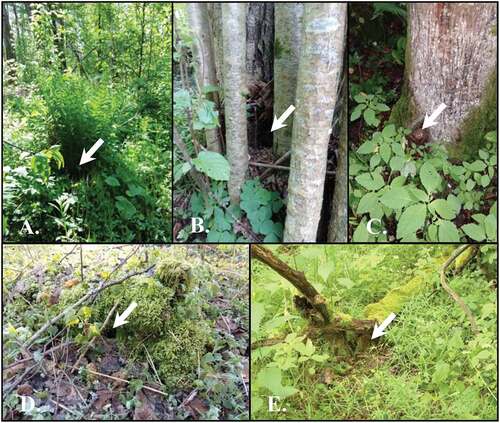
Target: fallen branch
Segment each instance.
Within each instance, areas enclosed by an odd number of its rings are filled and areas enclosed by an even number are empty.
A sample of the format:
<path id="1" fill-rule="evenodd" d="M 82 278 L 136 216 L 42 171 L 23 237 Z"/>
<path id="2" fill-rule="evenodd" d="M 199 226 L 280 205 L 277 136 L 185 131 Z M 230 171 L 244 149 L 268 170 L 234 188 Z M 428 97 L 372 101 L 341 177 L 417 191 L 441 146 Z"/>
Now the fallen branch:
<path id="1" fill-rule="evenodd" d="M 475 319 L 470 309 L 459 295 L 455 292 L 452 289 L 446 282 L 446 273 L 448 268 L 463 252 L 469 248 L 477 248 L 477 246 L 463 245 L 455 250 L 441 268 L 440 277 L 441 284 L 443 288 L 459 306 L 463 310 L 465 314 L 468 318 L 470 322 L 472 330 L 477 336 L 480 332 Z"/>
<path id="2" fill-rule="evenodd" d="M 23 348 L 29 348 L 49 327 L 53 325 L 61 319 L 68 311 L 77 307 L 84 303 L 88 299 L 96 295 L 105 289 L 109 288 L 109 287 L 123 283 L 126 280 L 132 277 L 149 272 L 155 266 L 154 264 L 141 271 L 134 272 L 126 275 L 122 278 L 118 280 L 108 283 L 107 284 L 91 290 L 79 300 L 65 309 L 60 313 L 45 324 L 23 344 Z"/>
<path id="3" fill-rule="evenodd" d="M 125 383 L 130 384 L 131 382 L 125 379 L 109 375 L 102 373 L 86 368 L 86 371 L 94 375 L 111 379 L 116 381 Z M 158 394 L 160 394 L 167 397 L 170 395 L 169 394 L 156 389 L 143 384 L 142 388 Z M 74 366 L 68 366 L 71 368 L 77 370 Z"/>
<path id="4" fill-rule="evenodd" d="M 259 245 L 253 244 L 251 247 L 251 251 L 252 257 L 257 259 L 270 267 L 296 287 L 306 298 L 309 302 L 321 315 L 325 324 L 330 323 L 330 316 L 326 306 L 326 301 L 312 285 L 306 280 L 304 273 L 293 269 L 284 262 L 279 259 L 269 250 Z"/>
<path id="5" fill-rule="evenodd" d="M 273 169 L 281 170 L 290 171 L 290 167 L 274 164 L 255 162 L 252 161 L 248 163 L 250 166 L 266 168 Z M 326 174 L 333 175 L 335 175 L 335 171 L 327 171 Z M 261 178 L 264 177 L 262 173 Z"/>

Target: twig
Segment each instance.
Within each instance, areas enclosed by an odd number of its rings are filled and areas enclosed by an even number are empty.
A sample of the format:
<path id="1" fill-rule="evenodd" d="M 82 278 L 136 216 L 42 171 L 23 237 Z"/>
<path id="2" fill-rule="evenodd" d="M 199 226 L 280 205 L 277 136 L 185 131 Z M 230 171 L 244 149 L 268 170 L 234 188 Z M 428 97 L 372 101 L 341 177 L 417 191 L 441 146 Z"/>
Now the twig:
<path id="1" fill-rule="evenodd" d="M 471 248 L 478 248 L 470 245 L 463 245 L 455 250 L 441 268 L 440 277 L 441 284 L 443 288 L 459 306 L 464 312 L 468 318 L 470 322 L 472 330 L 477 336 L 480 332 L 475 319 L 470 309 L 459 295 L 453 291 L 451 287 L 447 284 L 446 279 L 446 272 L 448 268 L 466 249 Z"/>
<path id="2" fill-rule="evenodd" d="M 86 368 L 86 371 L 97 376 L 105 377 L 113 380 L 130 384 L 131 382 L 125 379 L 109 375 L 102 373 Z M 162 395 L 167 397 L 170 395 L 169 394 L 156 389 L 143 384 L 142 388 Z M 71 366 L 70 367 L 74 369 L 74 368 L 75 367 Z"/>
<path id="3" fill-rule="evenodd" d="M 145 350 L 147 355 L 148 361 L 150 365 L 153 370 L 159 384 L 162 385 L 163 385 L 160 378 L 154 365 L 154 363 L 150 355 L 148 350 L 144 344 L 142 344 Z"/>
<path id="4" fill-rule="evenodd" d="M 84 281 L 84 273 L 83 266 L 84 268 L 83 261 L 83 246 L 84 245 L 80 244 L 80 262 L 81 278 L 81 282 L 83 285 Z"/>
<path id="5" fill-rule="evenodd" d="M 155 266 L 154 264 L 141 271 L 134 272 L 127 275 L 116 281 L 111 282 L 95 289 L 91 290 L 79 300 L 65 309 L 60 313 L 45 324 L 28 340 L 23 345 L 23 347 L 27 348 L 31 346 L 34 342 L 37 339 L 51 326 L 61 319 L 68 311 L 77 307 L 82 304 L 88 299 L 93 296 L 110 287 L 121 283 L 130 278 L 141 274 L 149 272 Z"/>
<path id="6" fill-rule="evenodd" d="M 50 401 L 56 405 L 58 407 L 59 407 L 67 412 L 68 412 L 76 416 L 81 416 L 81 414 L 75 411 L 70 409 L 62 404 L 55 401 L 51 399 L 48 400 Z"/>
<path id="7" fill-rule="evenodd" d="M 71 250 L 72 251 L 70 251 L 61 258 L 61 260 L 59 260 L 58 265 L 60 265 L 68 256 L 72 254 L 74 250 L 78 247 L 78 244 L 75 244 Z"/>
<path id="8" fill-rule="evenodd" d="M 74 343 L 71 340 L 70 342 L 64 343 L 56 346 L 44 352 L 42 352 L 42 357 L 51 353 L 57 350 L 68 346 Z M 32 357 L 27 357 L 29 358 L 22 359 L 18 361 L 16 361 L 4 367 L 3 368 L 3 372 L 4 371 L 12 367 L 22 364 L 26 362 L 32 361 L 35 359 Z"/>
<path id="9" fill-rule="evenodd" d="M 306 278 L 304 273 L 293 269 L 289 265 L 278 258 L 269 250 L 259 245 L 253 244 L 251 247 L 251 253 L 252 257 L 257 259 L 271 268 L 287 280 L 298 290 L 304 295 L 314 309 L 321 315 L 325 324 L 330 323 L 330 316 L 326 305 L 326 301 Z"/>

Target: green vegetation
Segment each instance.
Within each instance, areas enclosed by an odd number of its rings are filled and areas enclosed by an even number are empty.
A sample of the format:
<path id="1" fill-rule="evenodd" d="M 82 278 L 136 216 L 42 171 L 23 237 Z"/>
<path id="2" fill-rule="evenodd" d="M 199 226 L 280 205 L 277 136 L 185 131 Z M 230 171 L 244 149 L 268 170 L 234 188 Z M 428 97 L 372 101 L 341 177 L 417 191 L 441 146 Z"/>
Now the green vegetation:
<path id="1" fill-rule="evenodd" d="M 10 3 L 2 6 L 6 18 L 11 20 L 12 54 L 4 56 L 4 199 L 3 236 L 6 241 L 100 241 L 141 242 L 167 241 L 171 239 L 170 151 L 171 147 L 171 5 L 163 4 Z M 94 161 L 80 165 L 83 150 L 88 151 L 99 138 L 105 142 L 93 155 Z"/>
<path id="2" fill-rule="evenodd" d="M 300 270 L 325 300 L 333 321 L 341 322 L 334 332 L 321 332 L 321 324 L 298 307 L 297 290 L 285 279 L 257 260 L 252 260 L 252 418 L 290 420 L 326 419 L 345 420 L 495 420 L 497 413 L 497 329 L 496 246 L 481 246 L 477 255 L 468 262 L 460 256 L 448 273 L 448 283 L 469 307 L 479 328 L 479 334 L 475 335 L 464 312 L 440 285 L 440 269 L 453 250 L 453 246 L 423 245 L 392 246 L 388 245 L 269 246 L 275 255 L 294 269 Z M 355 323 L 373 319 L 380 322 L 393 311 L 397 316 L 379 340 L 370 340 L 373 329 L 356 331 Z M 268 412 L 268 396 L 279 396 L 275 407 L 286 411 Z"/>
<path id="3" fill-rule="evenodd" d="M 409 122 L 415 118 L 404 82 L 404 66 L 409 54 L 405 53 L 407 41 L 406 5 L 381 3 L 351 8 L 349 65 L 350 81 L 350 99 L 349 210 L 349 236 L 353 242 L 410 242 L 419 241 L 442 242 L 494 242 L 497 238 L 497 141 L 496 120 L 489 115 L 496 111 L 496 91 L 490 88 L 497 80 L 490 78 L 483 103 L 467 119 L 460 144 L 464 151 L 449 151 L 444 146 L 428 142 L 429 135 L 420 128 L 422 119 Z"/>
<path id="4" fill-rule="evenodd" d="M 52 246 L 9 246 L 4 254 L 7 267 L 3 292 L 5 300 L 4 321 L 4 360 L 8 370 L 4 374 L 4 417 L 10 420 L 24 418 L 17 395 L 25 391 L 36 392 L 36 410 L 30 415 L 34 418 L 71 418 L 76 415 L 83 419 L 160 419 L 227 419 L 236 420 L 248 418 L 248 249 L 235 246 L 218 247 L 78 246 Z M 115 316 L 124 312 L 133 302 L 137 304 L 122 326 L 114 327 Z M 58 394 L 62 376 L 75 390 L 63 398 Z M 58 414 L 50 401 L 56 399 L 63 407 L 64 414 Z M 58 352 L 54 355 L 44 353 L 52 349 Z M 37 257 L 36 265 L 31 261 L 34 253 Z M 51 366 L 55 369 L 47 374 L 46 367 Z M 116 385 L 116 377 L 125 382 Z M 26 354 L 34 359 L 25 361 Z"/>

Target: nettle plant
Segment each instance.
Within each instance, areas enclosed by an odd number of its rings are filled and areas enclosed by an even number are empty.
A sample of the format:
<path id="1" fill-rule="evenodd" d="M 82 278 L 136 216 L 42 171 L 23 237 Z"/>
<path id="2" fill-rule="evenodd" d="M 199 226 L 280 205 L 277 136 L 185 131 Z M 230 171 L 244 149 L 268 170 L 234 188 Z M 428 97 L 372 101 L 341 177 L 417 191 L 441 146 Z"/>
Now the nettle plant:
<path id="1" fill-rule="evenodd" d="M 351 223 L 358 224 L 353 236 L 353 241 L 387 240 L 388 236 L 382 229 L 396 222 L 396 239 L 403 241 L 422 241 L 460 242 L 468 238 L 479 242 L 496 240 L 497 203 L 487 200 L 488 191 L 494 190 L 497 157 L 495 149 L 496 131 L 488 133 L 485 137 L 488 145 L 479 151 L 479 159 L 471 162 L 450 161 L 445 150 L 438 146 L 408 146 L 405 136 L 409 131 L 390 124 L 361 145 L 354 155 L 350 155 L 350 206 L 354 215 Z M 374 235 L 368 231 L 367 224 L 373 218 L 378 223 L 382 222 L 380 233 Z M 372 225 L 372 232 L 379 232 L 377 225 Z"/>

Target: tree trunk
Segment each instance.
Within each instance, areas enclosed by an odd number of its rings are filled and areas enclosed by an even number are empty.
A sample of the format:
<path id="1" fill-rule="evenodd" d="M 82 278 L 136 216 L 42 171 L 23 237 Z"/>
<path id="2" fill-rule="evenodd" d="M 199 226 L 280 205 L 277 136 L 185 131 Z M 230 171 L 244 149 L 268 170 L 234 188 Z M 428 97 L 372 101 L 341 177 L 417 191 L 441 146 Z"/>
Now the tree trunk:
<path id="1" fill-rule="evenodd" d="M 274 22 L 274 3 L 248 3 L 246 26 L 247 41 L 246 46 L 246 67 L 249 80 L 269 82 L 272 78 L 273 72 Z"/>
<path id="2" fill-rule="evenodd" d="M 246 39 L 245 21 L 246 7 L 245 3 L 222 3 L 222 28 L 224 55 L 224 93 L 227 157 L 230 164 L 230 178 L 228 184 L 228 190 L 232 204 L 239 204 L 241 188 L 244 182 L 248 166 L 247 124 L 245 95 L 247 88 L 245 67 Z"/>
<path id="3" fill-rule="evenodd" d="M 139 60 L 139 70 L 138 75 L 140 79 L 142 77 L 143 65 L 144 46 L 145 36 L 145 21 L 146 7 L 146 3 L 142 3 L 141 25 L 140 49 Z"/>
<path id="4" fill-rule="evenodd" d="M 393 121 L 406 126 L 432 113 L 442 102 L 448 106 L 437 120 L 438 124 L 430 128 L 430 136 L 433 141 L 445 144 L 453 155 L 475 152 L 485 133 L 496 128 L 496 65 L 497 61 L 496 46 L 497 40 L 496 5 L 492 3 L 441 3 L 409 4 L 409 28 L 404 93 L 395 111 Z"/>
<path id="5" fill-rule="evenodd" d="M 297 82 L 296 109 L 294 118 L 290 172 L 288 186 L 289 191 L 284 236 L 284 242 L 315 242 L 320 218 L 327 158 L 327 151 L 334 108 L 337 100 L 337 89 L 342 70 L 346 22 L 346 4 L 313 3 L 305 5 L 303 35 Z"/>
<path id="6" fill-rule="evenodd" d="M 275 37 L 274 60 L 274 114 L 279 117 L 289 106 L 295 102 L 298 68 L 301 51 L 300 51 L 302 32 L 302 24 L 304 7 L 304 3 L 275 3 Z M 287 126 L 277 131 L 273 132 L 273 149 L 276 155 L 280 157 L 290 150 L 291 144 L 293 124 L 293 120 L 289 119 Z"/>
<path id="7" fill-rule="evenodd" d="M 331 209 L 331 213 L 328 231 L 328 242 L 347 242 L 348 214 L 346 205 L 348 200 L 348 145 L 347 132 L 348 134 L 347 112 L 348 108 L 347 99 L 347 79 L 344 80 L 344 88 L 341 95 L 342 99 L 339 122 L 340 128 L 340 134 L 337 155 L 337 160 L 334 191 Z"/>
<path id="8" fill-rule="evenodd" d="M 214 86 L 218 86 L 216 74 L 215 64 L 210 25 L 208 18 L 207 4 L 203 3 L 188 3 L 188 14 L 190 25 L 194 35 L 194 40 L 193 57 L 195 64 L 195 69 L 199 87 L 203 92 L 203 87 L 210 85 Z M 221 146 L 218 137 L 218 133 L 217 129 L 206 129 L 205 133 L 207 149 L 211 151 L 221 153 Z M 208 99 L 214 102 L 218 110 L 219 104 L 217 92 L 211 92 L 206 95 Z"/>
<path id="9" fill-rule="evenodd" d="M 12 44 L 12 34 L 9 17 L 8 13 L 7 4 L 2 2 L 2 33 L 4 53 L 7 60 L 11 60 L 15 59 L 14 50 Z"/>

